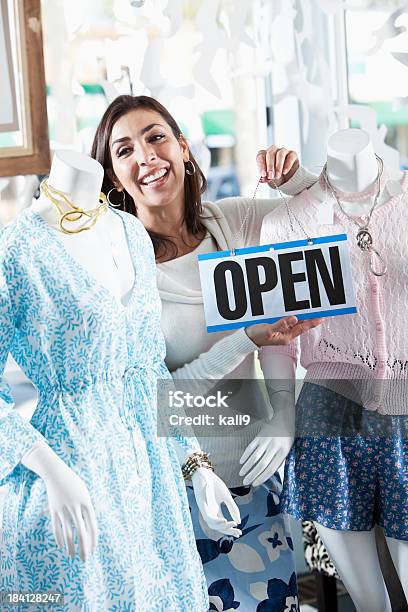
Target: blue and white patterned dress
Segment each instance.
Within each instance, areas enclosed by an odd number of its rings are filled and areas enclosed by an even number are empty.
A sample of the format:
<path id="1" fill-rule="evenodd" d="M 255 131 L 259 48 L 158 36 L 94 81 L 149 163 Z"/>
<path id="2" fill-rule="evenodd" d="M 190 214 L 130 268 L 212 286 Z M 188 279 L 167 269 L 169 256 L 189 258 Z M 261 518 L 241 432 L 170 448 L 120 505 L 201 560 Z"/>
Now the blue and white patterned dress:
<path id="1" fill-rule="evenodd" d="M 135 270 L 135 283 L 126 308 L 70 255 L 56 234 L 37 213 L 28 209 L 0 233 L 0 367 L 2 372 L 9 351 L 37 388 L 39 400 L 31 421 L 27 421 L 14 409 L 9 387 L 3 382 L 0 387 L 0 485 L 7 485 L 0 553 L 0 591 L 58 591 L 65 595 L 64 610 L 163 612 L 205 612 L 208 608 L 207 590 L 193 535 L 185 488 L 173 441 L 156 437 L 156 379 L 169 376 L 163 364 L 165 347 L 160 328 L 160 301 L 157 294 L 155 264 L 151 243 L 140 222 L 129 215 L 115 211 L 123 220 Z M 77 556 L 72 560 L 64 549 L 59 549 L 52 534 L 46 491 L 43 480 L 18 462 L 34 443 L 44 438 L 52 448 L 83 480 L 88 488 L 98 521 L 99 538 L 95 554 L 85 563 Z M 179 439 L 185 449 L 195 448 L 193 440 Z"/>

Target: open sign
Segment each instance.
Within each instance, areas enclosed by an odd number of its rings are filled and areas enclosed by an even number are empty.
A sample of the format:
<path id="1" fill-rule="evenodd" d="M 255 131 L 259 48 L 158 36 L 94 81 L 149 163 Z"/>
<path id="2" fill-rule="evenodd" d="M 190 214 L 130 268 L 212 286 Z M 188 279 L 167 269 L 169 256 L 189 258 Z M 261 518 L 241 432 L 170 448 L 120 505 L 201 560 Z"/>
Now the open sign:
<path id="1" fill-rule="evenodd" d="M 227 251 L 204 254 L 198 256 L 204 307 L 208 332 L 214 332 L 242 327 L 257 323 L 274 322 L 285 316 L 295 315 L 300 319 L 357 313 L 352 280 L 350 260 L 346 234 L 313 238 L 313 245 L 303 240 L 238 249 L 234 253 Z"/>

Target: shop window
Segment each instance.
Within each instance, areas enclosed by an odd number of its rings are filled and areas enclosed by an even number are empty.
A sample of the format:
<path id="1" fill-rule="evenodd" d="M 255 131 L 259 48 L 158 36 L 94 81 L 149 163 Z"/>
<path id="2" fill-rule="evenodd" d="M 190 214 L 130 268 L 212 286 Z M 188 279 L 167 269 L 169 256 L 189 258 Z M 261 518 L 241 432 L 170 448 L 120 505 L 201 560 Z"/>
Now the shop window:
<path id="1" fill-rule="evenodd" d="M 384 3 L 368 10 L 347 10 L 345 16 L 349 101 L 353 104 L 367 105 L 376 111 L 378 125 L 384 125 L 387 129 L 385 142 L 399 151 L 401 156 L 401 166 L 408 169 L 408 55 L 406 51 L 408 47 L 408 6 L 406 2 L 387 3 L 388 8 L 384 8 Z"/>

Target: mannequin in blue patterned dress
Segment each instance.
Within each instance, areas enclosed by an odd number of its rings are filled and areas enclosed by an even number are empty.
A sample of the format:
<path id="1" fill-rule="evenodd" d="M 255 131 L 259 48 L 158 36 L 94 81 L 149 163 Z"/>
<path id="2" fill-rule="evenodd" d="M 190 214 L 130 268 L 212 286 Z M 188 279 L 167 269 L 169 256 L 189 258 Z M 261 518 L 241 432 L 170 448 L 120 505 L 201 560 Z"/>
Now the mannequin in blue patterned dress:
<path id="1" fill-rule="evenodd" d="M 53 592 L 65 595 L 62 610 L 115 610 L 207 612 L 208 602 L 201 565 L 196 551 L 179 460 L 199 448 L 194 438 L 158 439 L 156 431 L 156 379 L 169 377 L 163 362 L 164 343 L 160 328 L 160 303 L 156 289 L 154 258 L 150 241 L 140 222 L 123 212 L 107 211 L 93 230 L 66 236 L 53 227 L 59 217 L 52 204 L 43 202 L 28 209 L 0 233 L 0 367 L 2 372 L 9 351 L 38 389 L 39 400 L 30 423 L 14 409 L 9 387 L 2 381 L 0 388 L 0 484 L 6 486 L 0 554 L 0 591 Z M 63 168 L 67 184 L 75 183 L 77 204 L 83 197 L 96 202 L 103 172 L 95 160 L 66 151 L 52 166 Z M 197 469 L 198 478 L 208 477 L 227 505 L 233 500 L 222 494 L 224 484 L 209 470 Z M 222 532 L 237 531 L 222 518 L 218 524 Z M 203 487 L 199 479 L 197 493 Z"/>

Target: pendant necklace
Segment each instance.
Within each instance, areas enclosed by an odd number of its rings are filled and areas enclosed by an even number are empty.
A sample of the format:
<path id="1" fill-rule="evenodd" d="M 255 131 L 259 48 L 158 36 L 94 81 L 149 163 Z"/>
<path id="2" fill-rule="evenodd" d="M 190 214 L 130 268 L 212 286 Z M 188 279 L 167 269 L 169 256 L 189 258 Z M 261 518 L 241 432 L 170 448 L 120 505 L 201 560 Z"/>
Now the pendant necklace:
<path id="1" fill-rule="evenodd" d="M 329 179 L 327 169 L 327 162 L 322 170 L 322 175 L 332 195 L 341 211 L 358 229 L 356 236 L 357 245 L 362 251 L 370 256 L 369 266 L 371 271 L 375 276 L 380 277 L 386 274 L 387 270 L 387 266 L 383 257 L 373 245 L 373 237 L 369 226 L 373 212 L 377 206 L 381 190 L 381 179 L 384 167 L 383 160 L 376 154 L 378 166 L 378 173 L 376 178 L 377 188 L 370 211 L 367 217 L 367 221 L 361 224 L 358 220 L 350 215 L 344 210 L 336 191 Z M 374 261 L 375 256 L 379 262 L 379 267 L 375 268 Z"/>

